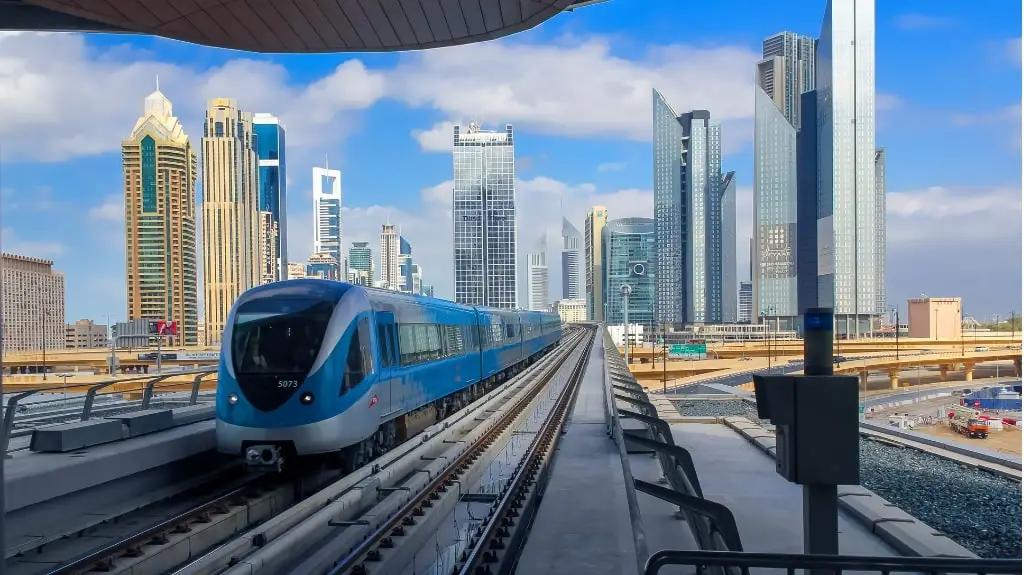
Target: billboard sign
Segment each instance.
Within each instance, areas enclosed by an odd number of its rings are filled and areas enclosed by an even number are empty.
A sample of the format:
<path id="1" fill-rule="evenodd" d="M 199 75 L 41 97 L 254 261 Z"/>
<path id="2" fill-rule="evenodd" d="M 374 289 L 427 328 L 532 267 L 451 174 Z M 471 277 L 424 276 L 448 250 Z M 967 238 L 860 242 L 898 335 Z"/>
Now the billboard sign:
<path id="1" fill-rule="evenodd" d="M 669 347 L 669 357 L 672 358 L 692 360 L 705 358 L 707 352 L 706 343 L 693 343 L 689 344 L 674 344 Z"/>
<path id="2" fill-rule="evenodd" d="M 758 264 L 759 268 L 759 277 L 763 278 L 778 279 L 792 278 L 796 277 L 795 245 L 797 232 L 795 223 L 785 223 L 783 224 L 771 224 L 759 226 L 757 244 L 759 252 Z"/>

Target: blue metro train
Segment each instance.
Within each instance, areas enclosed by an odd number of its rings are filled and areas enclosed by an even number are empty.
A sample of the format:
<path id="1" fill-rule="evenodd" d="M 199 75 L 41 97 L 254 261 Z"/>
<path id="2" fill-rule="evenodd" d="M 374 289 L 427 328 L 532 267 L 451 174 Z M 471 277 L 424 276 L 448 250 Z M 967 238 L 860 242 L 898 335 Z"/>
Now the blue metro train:
<path id="1" fill-rule="evenodd" d="M 558 345 L 563 332 L 558 314 L 464 306 L 447 301 L 330 281 L 301 279 L 263 285 L 243 293 L 230 312 L 222 340 L 216 406 L 216 433 L 219 452 L 243 455 L 249 465 L 281 467 L 286 457 L 324 455 L 340 458 L 340 465 L 352 470 L 436 422 L 459 410 Z"/>

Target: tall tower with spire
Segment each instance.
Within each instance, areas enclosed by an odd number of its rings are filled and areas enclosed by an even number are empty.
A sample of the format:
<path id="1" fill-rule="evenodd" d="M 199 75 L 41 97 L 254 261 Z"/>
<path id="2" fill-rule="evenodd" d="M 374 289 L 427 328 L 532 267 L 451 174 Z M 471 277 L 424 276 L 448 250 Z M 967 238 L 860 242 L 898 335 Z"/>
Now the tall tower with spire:
<path id="1" fill-rule="evenodd" d="M 126 268 L 127 318 L 175 321 L 179 327 L 177 335 L 171 337 L 170 345 L 198 345 L 198 303 L 195 194 L 197 174 L 197 155 L 178 118 L 173 115 L 172 104 L 160 90 L 157 77 L 157 89 L 145 98 L 143 112 L 122 144 L 126 245 Z"/>
<path id="2" fill-rule="evenodd" d="M 314 206 L 313 217 L 314 243 L 313 250 L 315 254 L 324 253 L 332 256 L 342 272 L 342 277 L 346 277 L 348 270 L 342 251 L 343 237 L 342 216 L 341 218 L 342 203 L 341 170 L 330 170 L 328 159 L 325 155 L 325 168 L 313 167 L 313 196 Z"/>

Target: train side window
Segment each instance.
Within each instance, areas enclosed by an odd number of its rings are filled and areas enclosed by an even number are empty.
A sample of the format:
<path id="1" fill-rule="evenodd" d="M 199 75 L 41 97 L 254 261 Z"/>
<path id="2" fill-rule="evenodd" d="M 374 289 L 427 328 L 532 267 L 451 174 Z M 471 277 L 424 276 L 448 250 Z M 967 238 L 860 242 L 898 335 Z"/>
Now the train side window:
<path id="1" fill-rule="evenodd" d="M 439 326 L 435 324 L 426 324 L 427 340 L 427 354 L 428 360 L 435 360 L 441 358 L 443 351 L 442 344 L 439 333 Z"/>
<path id="2" fill-rule="evenodd" d="M 346 362 L 345 371 L 341 393 L 345 393 L 359 384 L 368 374 L 372 373 L 372 357 L 370 351 L 370 332 L 369 321 L 363 317 L 358 323 L 350 341 Z"/>
<path id="3" fill-rule="evenodd" d="M 387 337 L 389 342 L 389 346 L 391 354 L 390 365 L 398 365 L 400 352 L 397 334 L 397 324 L 387 324 Z"/>
<path id="4" fill-rule="evenodd" d="M 416 363 L 417 346 L 416 345 L 415 324 L 403 324 L 399 326 L 399 338 L 400 362 L 402 366 L 408 366 Z"/>
<path id="5" fill-rule="evenodd" d="M 380 356 L 381 366 L 384 368 L 391 367 L 393 357 L 392 355 L 390 335 L 388 328 L 388 324 L 377 323 L 377 336 L 380 352 Z"/>

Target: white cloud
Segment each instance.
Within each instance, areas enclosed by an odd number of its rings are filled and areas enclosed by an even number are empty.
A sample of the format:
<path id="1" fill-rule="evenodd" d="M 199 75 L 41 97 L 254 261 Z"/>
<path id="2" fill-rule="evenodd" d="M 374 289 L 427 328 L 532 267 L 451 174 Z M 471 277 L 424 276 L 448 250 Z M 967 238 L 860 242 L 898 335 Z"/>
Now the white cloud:
<path id="1" fill-rule="evenodd" d="M 896 23 L 897 27 L 906 30 L 913 30 L 939 28 L 949 26 L 956 22 L 953 18 L 912 13 L 902 15 L 897 18 Z"/>
<path id="2" fill-rule="evenodd" d="M 88 214 L 91 219 L 105 221 L 124 222 L 124 203 L 122 195 L 110 195 L 105 199 L 103 203 L 90 209 Z"/>
<path id="3" fill-rule="evenodd" d="M 141 111 L 144 96 L 153 90 L 159 74 L 162 88 L 175 105 L 175 113 L 183 119 L 188 133 L 194 138 L 201 136 L 201 123 L 206 101 L 212 97 L 237 96 L 245 110 L 275 110 L 289 128 L 289 144 L 299 147 L 341 140 L 353 122 L 346 121 L 346 112 L 369 107 L 383 95 L 383 78 L 356 60 L 345 61 L 327 75 L 305 86 L 294 83 L 283 66 L 263 61 L 244 59 L 231 60 L 222 66 L 205 69 L 168 64 L 123 46 L 101 51 L 87 44 L 85 36 L 74 34 L 21 34 L 0 36 L 0 134 L 6 158 L 54 161 L 117 150 Z"/>
<path id="4" fill-rule="evenodd" d="M 624 169 L 628 165 L 624 162 L 605 162 L 607 163 L 602 163 L 597 166 L 597 172 L 607 172 L 620 171 Z"/>
<path id="5" fill-rule="evenodd" d="M 429 129 L 425 130 L 412 130 L 412 137 L 418 142 L 422 151 L 427 152 L 436 152 L 451 153 L 453 148 L 453 130 L 456 123 L 451 121 L 443 121 L 436 124 Z"/>
<path id="6" fill-rule="evenodd" d="M 734 150 L 752 137 L 748 130 L 731 127 L 738 122 L 747 123 L 752 117 L 752 68 L 759 55 L 744 47 L 729 46 L 702 48 L 680 45 L 653 47 L 640 60 L 629 60 L 612 55 L 608 40 L 569 38 L 557 45 L 532 45 L 510 42 L 495 42 L 420 52 L 405 56 L 395 71 L 387 75 L 387 94 L 415 107 L 432 107 L 452 117 L 471 113 L 480 124 L 510 123 L 539 133 L 575 136 L 606 136 L 645 141 L 651 138 L 652 88 L 661 90 L 679 113 L 695 108 L 708 108 L 717 119 L 730 124 L 723 131 L 727 149 Z"/>
<path id="7" fill-rule="evenodd" d="M 1005 250 L 1011 241 L 1020 248 L 1021 228 L 1021 188 L 1008 186 L 977 189 L 960 189 L 935 186 L 926 189 L 887 193 L 887 242 L 890 247 L 898 250 L 916 248 L 923 245 L 988 244 L 987 249 Z"/>
<path id="8" fill-rule="evenodd" d="M 1022 40 L 1020 36 L 1006 41 L 1006 53 L 1010 60 L 1019 67 L 1022 61 Z"/>
<path id="9" fill-rule="evenodd" d="M 24 256 L 46 259 L 51 259 L 64 253 L 65 251 L 65 246 L 58 242 L 42 240 L 27 239 L 23 238 L 20 234 L 9 228 L 3 228 L 0 232 L 0 244 L 4 253 L 11 253 Z"/>

